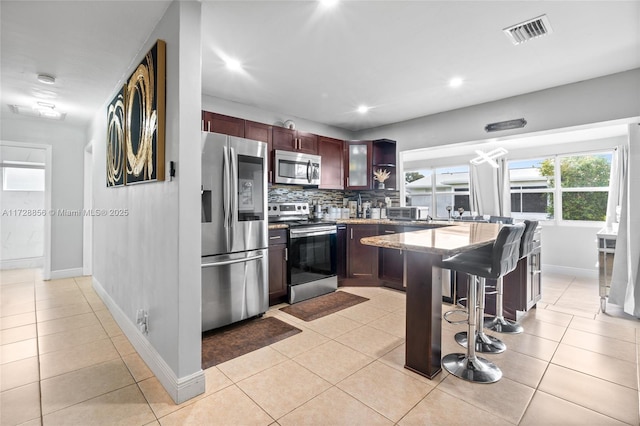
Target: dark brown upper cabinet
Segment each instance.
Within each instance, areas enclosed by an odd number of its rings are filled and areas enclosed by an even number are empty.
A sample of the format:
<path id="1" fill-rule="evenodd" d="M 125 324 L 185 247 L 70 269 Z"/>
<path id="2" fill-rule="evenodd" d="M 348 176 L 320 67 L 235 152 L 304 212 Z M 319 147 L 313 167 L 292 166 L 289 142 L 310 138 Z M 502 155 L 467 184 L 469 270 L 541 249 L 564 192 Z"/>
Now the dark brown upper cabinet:
<path id="1" fill-rule="evenodd" d="M 272 126 L 262 123 L 245 120 L 244 123 L 244 130 L 245 138 L 259 141 L 267 143 L 268 147 L 267 149 L 268 157 L 268 182 L 273 182 L 272 178 L 273 176 L 273 161 L 271 153 L 273 148 L 272 137 Z"/>
<path id="2" fill-rule="evenodd" d="M 372 141 L 345 141 L 344 150 L 346 183 L 345 188 L 352 190 L 367 190 L 371 189 L 372 175 Z"/>
<path id="3" fill-rule="evenodd" d="M 239 137 L 245 137 L 245 120 L 238 118 L 206 111 L 202 111 L 202 120 L 203 130 L 205 131 L 224 134 Z"/>
<path id="4" fill-rule="evenodd" d="M 322 136 L 318 136 L 318 153 L 321 157 L 321 181 L 318 189 L 336 189 L 340 190 L 344 189 L 344 165 L 343 142 L 344 141 Z"/>
<path id="5" fill-rule="evenodd" d="M 314 134 L 280 127 L 273 127 L 272 131 L 273 149 L 276 150 L 280 150 L 300 152 L 317 155 L 318 153 L 318 136 Z"/>
<path id="6" fill-rule="evenodd" d="M 385 139 L 381 139 L 372 141 L 372 173 L 377 170 L 387 170 L 390 174 L 389 178 L 384 183 L 384 189 L 395 190 L 397 189 L 397 179 L 396 164 L 397 160 L 396 147 L 396 141 Z M 372 189 L 381 189 L 378 181 L 372 178 Z"/>

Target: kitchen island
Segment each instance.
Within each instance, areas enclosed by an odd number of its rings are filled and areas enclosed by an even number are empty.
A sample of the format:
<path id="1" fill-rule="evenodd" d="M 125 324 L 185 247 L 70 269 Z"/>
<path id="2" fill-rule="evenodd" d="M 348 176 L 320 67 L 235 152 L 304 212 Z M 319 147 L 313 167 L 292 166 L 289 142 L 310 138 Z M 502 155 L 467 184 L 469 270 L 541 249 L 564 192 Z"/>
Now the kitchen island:
<path id="1" fill-rule="evenodd" d="M 365 245 L 402 250 L 404 261 L 406 293 L 406 341 L 405 368 L 431 379 L 441 371 L 441 360 L 442 294 L 441 279 L 442 275 L 441 262 L 444 258 L 493 243 L 499 231 L 501 225 L 489 223 L 457 222 L 449 226 L 403 233 L 362 238 L 360 242 Z"/>

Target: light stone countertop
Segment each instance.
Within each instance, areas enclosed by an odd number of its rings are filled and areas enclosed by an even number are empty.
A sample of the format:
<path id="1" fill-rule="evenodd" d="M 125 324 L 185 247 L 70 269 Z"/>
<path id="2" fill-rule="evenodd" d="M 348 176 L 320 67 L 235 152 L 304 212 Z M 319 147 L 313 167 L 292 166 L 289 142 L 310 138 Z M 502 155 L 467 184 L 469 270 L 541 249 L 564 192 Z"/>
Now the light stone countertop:
<path id="1" fill-rule="evenodd" d="M 362 238 L 360 242 L 365 245 L 387 248 L 445 255 L 451 255 L 490 244 L 495 240 L 501 225 L 490 223 L 466 222 L 437 222 L 452 226 L 446 226 L 433 229 L 419 230 L 408 232 L 388 235 L 376 236 Z"/>

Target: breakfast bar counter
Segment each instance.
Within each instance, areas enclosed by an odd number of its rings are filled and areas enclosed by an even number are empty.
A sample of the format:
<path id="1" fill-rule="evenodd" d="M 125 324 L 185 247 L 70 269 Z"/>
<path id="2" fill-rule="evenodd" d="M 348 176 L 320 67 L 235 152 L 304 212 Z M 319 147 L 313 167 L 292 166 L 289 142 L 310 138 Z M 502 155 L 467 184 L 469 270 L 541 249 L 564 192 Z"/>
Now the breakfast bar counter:
<path id="1" fill-rule="evenodd" d="M 362 238 L 360 242 L 365 245 L 403 250 L 406 293 L 406 343 L 405 368 L 431 379 L 441 371 L 442 289 L 441 285 L 442 271 L 440 267 L 442 259 L 469 250 L 493 243 L 499 231 L 501 225 L 489 223 L 459 222 L 438 228 L 387 235 Z"/>

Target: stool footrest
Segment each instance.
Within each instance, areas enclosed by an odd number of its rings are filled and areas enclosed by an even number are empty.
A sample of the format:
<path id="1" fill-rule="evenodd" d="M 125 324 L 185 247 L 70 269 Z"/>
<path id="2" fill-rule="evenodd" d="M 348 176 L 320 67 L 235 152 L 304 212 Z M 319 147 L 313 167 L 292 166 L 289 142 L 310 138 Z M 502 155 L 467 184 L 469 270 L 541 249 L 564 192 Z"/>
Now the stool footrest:
<path id="1" fill-rule="evenodd" d="M 467 323 L 468 319 L 468 313 L 466 310 L 456 309 L 455 310 L 451 310 L 443 314 L 443 319 L 449 323 L 452 324 L 460 324 Z M 460 320 L 452 320 L 448 318 L 453 314 L 457 313 L 461 313 L 465 315 L 465 318 Z"/>

